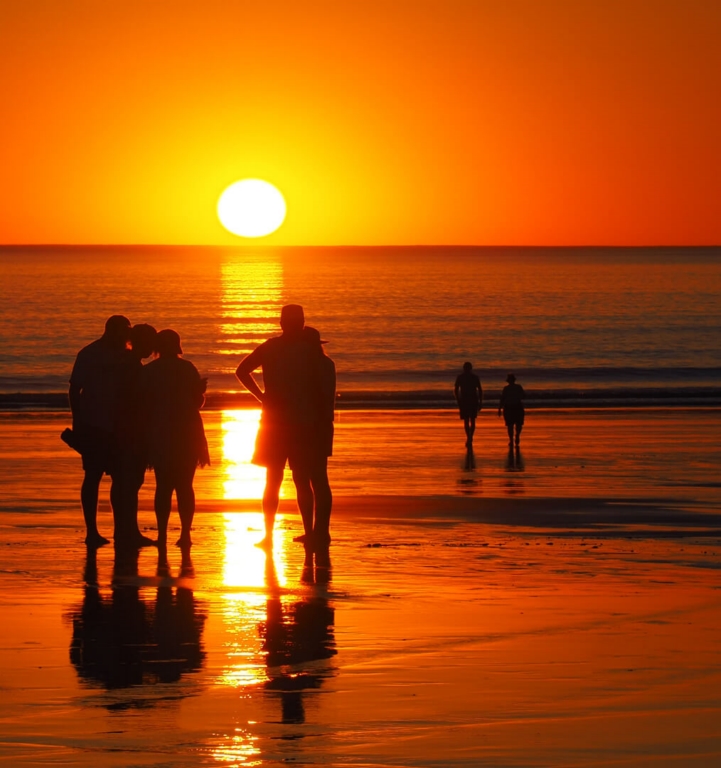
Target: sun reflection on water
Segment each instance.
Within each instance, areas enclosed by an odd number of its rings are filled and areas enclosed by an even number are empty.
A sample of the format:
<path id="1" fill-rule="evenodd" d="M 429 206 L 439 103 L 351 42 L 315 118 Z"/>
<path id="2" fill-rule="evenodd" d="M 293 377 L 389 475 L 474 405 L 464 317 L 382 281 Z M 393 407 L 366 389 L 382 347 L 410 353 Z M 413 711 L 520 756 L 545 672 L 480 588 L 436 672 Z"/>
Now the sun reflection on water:
<path id="1" fill-rule="evenodd" d="M 222 412 L 221 423 L 224 476 L 223 483 L 223 499 L 261 499 L 265 484 L 265 469 L 251 463 L 256 438 L 260 420 L 260 409 L 250 409 L 248 410 L 226 410 Z"/>
<path id="2" fill-rule="evenodd" d="M 265 257 L 250 257 L 241 259 L 230 258 L 221 265 L 222 302 L 219 346 L 216 352 L 234 358 L 233 371 L 238 358 L 247 354 L 263 341 L 279 332 L 278 320 L 283 300 L 283 267 L 280 261 Z"/>
<path id="3" fill-rule="evenodd" d="M 287 584 L 286 533 L 281 525 L 276 533 L 273 559 L 274 567 L 270 569 L 265 552 L 255 545 L 262 536 L 263 519 L 261 513 L 224 513 L 224 552 L 223 583 L 226 589 L 222 596 L 223 602 L 221 613 L 227 632 L 228 639 L 225 650 L 227 658 L 226 666 L 218 680 L 221 685 L 239 688 L 257 685 L 267 680 L 266 665 L 257 628 L 266 618 L 268 591 L 275 593 Z M 283 523 L 280 515 L 277 523 Z M 270 571 L 272 579 L 267 578 Z"/>
<path id="4" fill-rule="evenodd" d="M 235 727 L 234 733 L 225 735 L 221 744 L 213 749 L 213 758 L 219 763 L 234 766 L 255 766 L 262 765 L 262 761 L 259 757 L 261 752 L 258 746 L 259 737 L 242 728 Z"/>

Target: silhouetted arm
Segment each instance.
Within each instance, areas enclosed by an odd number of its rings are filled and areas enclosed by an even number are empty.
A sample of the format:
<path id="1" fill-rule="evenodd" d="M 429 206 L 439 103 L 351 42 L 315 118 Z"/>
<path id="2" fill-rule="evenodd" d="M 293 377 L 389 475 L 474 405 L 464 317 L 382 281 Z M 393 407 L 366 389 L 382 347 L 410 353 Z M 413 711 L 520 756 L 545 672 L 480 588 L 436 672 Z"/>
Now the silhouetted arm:
<path id="1" fill-rule="evenodd" d="M 503 408 L 506 391 L 506 388 L 504 388 L 501 393 L 500 400 L 499 398 L 498 416 L 500 417 L 502 413 L 502 408 Z"/>
<path id="2" fill-rule="evenodd" d="M 197 379 L 194 385 L 192 395 L 193 406 L 199 410 L 203 407 L 205 401 L 205 394 L 207 387 L 207 378 L 201 378 L 199 373 L 196 368 L 195 374 L 196 372 Z"/>
<path id="3" fill-rule="evenodd" d="M 482 386 L 480 380 L 481 379 L 477 379 L 477 389 L 478 403 L 479 411 L 482 407 L 483 399 L 483 393 Z"/>
<path id="4" fill-rule="evenodd" d="M 460 391 L 460 383 L 458 378 L 457 378 L 455 383 L 454 390 L 454 395 L 456 402 L 460 405 L 459 393 Z"/>
<path id="5" fill-rule="evenodd" d="M 236 376 L 243 385 L 258 401 L 262 403 L 264 395 L 254 378 L 252 374 L 256 370 L 262 365 L 262 354 L 259 346 L 241 361 L 236 371 Z"/>
<path id="6" fill-rule="evenodd" d="M 81 390 L 80 386 L 71 382 L 68 393 L 69 402 L 73 419 L 75 418 L 79 410 Z"/>

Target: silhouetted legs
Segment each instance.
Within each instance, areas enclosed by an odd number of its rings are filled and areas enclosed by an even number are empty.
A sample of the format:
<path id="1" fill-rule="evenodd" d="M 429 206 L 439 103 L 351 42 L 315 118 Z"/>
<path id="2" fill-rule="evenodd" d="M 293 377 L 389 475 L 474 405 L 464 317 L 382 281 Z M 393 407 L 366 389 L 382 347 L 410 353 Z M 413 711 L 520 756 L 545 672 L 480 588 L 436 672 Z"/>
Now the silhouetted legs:
<path id="1" fill-rule="evenodd" d="M 464 428 L 467 440 L 466 441 L 466 447 L 469 448 L 472 446 L 474 433 L 475 433 L 475 426 L 476 418 L 467 416 L 464 419 Z"/>
<path id="2" fill-rule="evenodd" d="M 120 474 L 118 478 L 119 494 L 119 505 L 116 520 L 115 542 L 117 546 L 125 546 L 140 547 L 155 544 L 152 540 L 142 534 L 138 525 L 138 494 L 144 482 L 145 474 L 145 461 L 132 454 L 121 457 Z"/>
<path id="3" fill-rule="evenodd" d="M 283 465 L 268 466 L 266 470 L 266 482 L 262 500 L 265 528 L 265 534 L 259 545 L 265 548 L 272 549 L 274 524 L 279 502 L 280 490 L 283 480 L 285 465 L 285 460 Z"/>
<path id="4" fill-rule="evenodd" d="M 312 537 L 313 529 L 314 506 L 315 502 L 313 490 L 309 474 L 293 469 L 292 475 L 296 490 L 297 502 L 301 516 L 304 530 L 303 537 L 297 537 L 296 540 L 306 543 L 310 543 Z"/>
<path id="5" fill-rule="evenodd" d="M 327 473 L 327 459 L 324 458 L 321 465 L 312 473 L 311 478 L 315 499 L 315 520 L 313 530 L 313 540 L 316 551 L 328 547 L 331 540 L 329 530 L 332 505 L 332 494 Z"/>
<path id="6" fill-rule="evenodd" d="M 514 425 L 515 427 L 515 444 L 517 447 L 520 443 L 520 436 L 522 429 L 523 425 L 518 423 L 506 423 L 509 440 L 509 446 L 512 446 L 514 442 Z"/>
<path id="7" fill-rule="evenodd" d="M 321 548 L 328 547 L 330 543 L 330 536 L 329 529 L 332 504 L 332 494 L 327 473 L 327 458 L 323 457 L 310 471 L 293 469 L 293 478 L 296 488 L 297 500 L 304 528 L 304 535 L 295 539 L 303 542 L 306 547 Z"/>
<path id="8" fill-rule="evenodd" d="M 158 547 L 167 547 L 167 530 L 172 504 L 172 497 L 175 492 L 181 525 L 181 535 L 176 544 L 181 547 L 188 547 L 192 545 L 190 533 L 195 509 L 195 496 L 193 486 L 196 462 L 180 464 L 155 467 L 156 488 L 155 495 L 155 509 L 158 531 Z"/>
<path id="9" fill-rule="evenodd" d="M 86 469 L 81 487 L 81 501 L 86 529 L 86 537 L 85 542 L 88 546 L 95 547 L 108 543 L 108 539 L 100 535 L 97 526 L 97 510 L 99 491 L 99 487 L 104 473 L 102 469 Z"/>

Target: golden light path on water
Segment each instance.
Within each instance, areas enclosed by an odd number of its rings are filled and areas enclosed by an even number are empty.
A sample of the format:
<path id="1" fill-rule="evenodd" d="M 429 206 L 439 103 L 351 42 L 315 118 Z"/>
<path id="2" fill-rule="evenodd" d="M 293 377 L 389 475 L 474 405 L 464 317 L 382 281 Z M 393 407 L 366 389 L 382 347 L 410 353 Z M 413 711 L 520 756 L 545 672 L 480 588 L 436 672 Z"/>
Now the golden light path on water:
<path id="1" fill-rule="evenodd" d="M 221 266 L 221 323 L 219 327 L 220 338 L 217 353 L 234 359 L 226 371 L 232 373 L 239 360 L 268 338 L 280 332 L 278 321 L 283 300 L 283 267 L 278 260 L 256 257 L 241 258 L 229 257 Z"/>
<path id="2" fill-rule="evenodd" d="M 277 516 L 272 559 L 256 545 L 263 536 L 264 524 L 260 504 L 265 484 L 265 469 L 251 464 L 260 418 L 260 409 L 222 410 L 221 428 L 222 478 L 218 496 L 228 502 L 254 500 L 258 501 L 257 512 L 223 512 L 223 574 L 222 614 L 225 642 L 225 664 L 217 680 L 218 685 L 235 689 L 242 698 L 268 681 L 267 655 L 263 647 L 262 628 L 267 624 L 269 604 L 276 604 L 287 581 L 286 537 L 281 513 Z M 282 303 L 283 275 L 281 262 L 272 259 L 255 257 L 242 259 L 230 258 L 221 265 L 222 303 L 218 351 L 231 362 L 226 372 L 233 372 L 237 362 L 263 341 L 279 332 L 278 319 Z M 213 757 L 218 764 L 251 766 L 260 764 L 258 738 L 242 723 L 237 723 L 233 731 L 226 734 L 213 750 Z M 281 489 L 281 498 L 288 495 L 288 478 Z"/>
<path id="3" fill-rule="evenodd" d="M 226 665 L 216 681 L 218 685 L 238 689 L 240 696 L 248 695 L 243 691 L 265 684 L 269 677 L 260 629 L 267 624 L 269 605 L 280 601 L 280 591 L 286 584 L 286 532 L 282 526 L 282 515 L 278 515 L 272 558 L 256 545 L 263 534 L 264 523 L 262 512 L 253 512 L 227 512 L 223 514 L 224 545 L 222 611 L 226 641 L 224 651 Z M 221 423 L 223 467 L 222 496 L 225 500 L 261 499 L 265 483 L 265 470 L 251 463 L 260 417 L 260 409 L 222 411 Z M 219 764 L 258 766 L 258 738 L 246 728 L 237 725 L 213 750 L 213 757 Z"/>
<path id="4" fill-rule="evenodd" d="M 251 463 L 261 413 L 259 409 L 249 409 L 247 410 L 227 410 L 222 412 L 221 420 L 223 465 L 224 470 L 223 485 L 223 499 L 262 499 L 265 482 L 265 469 Z M 259 522 L 262 528 L 262 515 Z"/>

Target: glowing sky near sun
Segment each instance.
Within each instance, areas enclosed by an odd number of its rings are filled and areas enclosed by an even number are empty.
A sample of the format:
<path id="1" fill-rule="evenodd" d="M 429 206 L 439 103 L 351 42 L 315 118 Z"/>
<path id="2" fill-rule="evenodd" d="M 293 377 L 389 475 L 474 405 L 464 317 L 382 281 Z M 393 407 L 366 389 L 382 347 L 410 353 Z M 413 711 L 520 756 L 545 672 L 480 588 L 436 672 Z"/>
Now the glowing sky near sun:
<path id="1" fill-rule="evenodd" d="M 712 0 L 543 0 L 367 0 L 360 2 L 272 0 L 260 4 L 225 0 L 104 3 L 84 0 L 4 2 L 0 14 L 0 86 L 4 95 L 0 123 L 0 243 L 238 243 L 219 223 L 214 206 L 224 188 L 241 178 L 268 179 L 282 191 L 289 209 L 284 225 L 263 241 L 272 244 L 644 244 L 721 242 L 721 142 L 721 4 Z"/>

